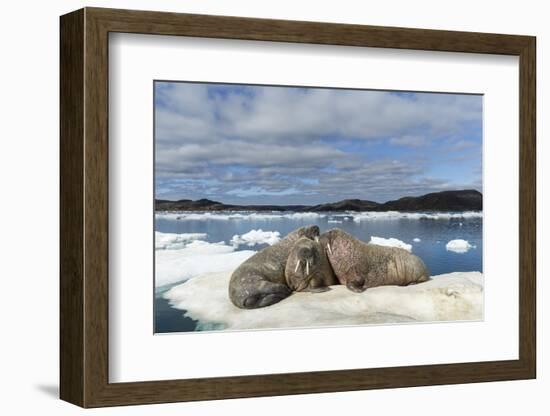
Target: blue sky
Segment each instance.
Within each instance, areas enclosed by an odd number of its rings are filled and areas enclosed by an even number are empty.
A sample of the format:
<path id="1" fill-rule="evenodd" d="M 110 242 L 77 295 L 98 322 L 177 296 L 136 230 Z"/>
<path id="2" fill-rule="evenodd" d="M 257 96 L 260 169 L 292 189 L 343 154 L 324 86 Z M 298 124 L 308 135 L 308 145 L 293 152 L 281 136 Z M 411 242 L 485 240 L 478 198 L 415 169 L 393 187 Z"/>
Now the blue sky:
<path id="1" fill-rule="evenodd" d="M 482 95 L 394 92 L 384 91 L 170 82 L 157 82 L 155 86 L 155 192 L 157 199 L 195 199 L 206 198 L 232 204 L 314 204 L 350 198 L 366 199 L 381 202 L 401 197 L 451 189 L 481 189 L 482 121 Z"/>

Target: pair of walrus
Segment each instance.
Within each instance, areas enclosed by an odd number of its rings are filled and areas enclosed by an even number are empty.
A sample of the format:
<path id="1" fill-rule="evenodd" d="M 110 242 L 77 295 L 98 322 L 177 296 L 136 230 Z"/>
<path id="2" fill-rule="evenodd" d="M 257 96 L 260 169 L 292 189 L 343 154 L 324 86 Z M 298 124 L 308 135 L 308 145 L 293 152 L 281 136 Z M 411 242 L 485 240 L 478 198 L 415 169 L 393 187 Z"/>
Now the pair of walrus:
<path id="1" fill-rule="evenodd" d="M 398 285 L 402 286 L 424 282 L 430 279 L 428 270 L 420 258 L 401 248 L 387 247 L 365 243 L 339 229 L 333 229 L 321 234 L 318 226 L 306 226 L 293 231 L 279 242 L 258 252 L 243 263 L 233 272 L 229 285 L 229 297 L 233 304 L 240 308 L 249 309 L 264 307 L 276 303 L 289 296 L 294 291 L 303 291 L 320 292 L 329 290 L 328 286 L 339 284 L 345 285 L 354 292 L 361 292 L 369 288 L 384 285 Z"/>

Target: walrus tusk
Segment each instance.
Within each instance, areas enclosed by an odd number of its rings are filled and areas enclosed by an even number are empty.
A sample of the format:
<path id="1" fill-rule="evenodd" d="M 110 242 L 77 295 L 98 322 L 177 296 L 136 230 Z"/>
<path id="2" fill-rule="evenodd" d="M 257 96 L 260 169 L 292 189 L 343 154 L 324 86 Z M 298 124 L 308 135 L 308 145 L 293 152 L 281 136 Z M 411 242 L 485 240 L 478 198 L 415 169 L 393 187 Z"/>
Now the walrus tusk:
<path id="1" fill-rule="evenodd" d="M 295 270 L 294 272 L 296 273 L 300 265 L 300 260 L 298 260 L 296 264 Z"/>
<path id="2" fill-rule="evenodd" d="M 310 275 L 309 274 L 309 262 L 310 261 L 306 260 L 306 276 Z"/>
<path id="3" fill-rule="evenodd" d="M 330 243 L 327 243 L 327 247 L 330 254 L 332 255 L 332 251 L 331 248 Z"/>
<path id="4" fill-rule="evenodd" d="M 315 242 L 319 242 L 319 237 L 317 236 L 315 236 Z"/>

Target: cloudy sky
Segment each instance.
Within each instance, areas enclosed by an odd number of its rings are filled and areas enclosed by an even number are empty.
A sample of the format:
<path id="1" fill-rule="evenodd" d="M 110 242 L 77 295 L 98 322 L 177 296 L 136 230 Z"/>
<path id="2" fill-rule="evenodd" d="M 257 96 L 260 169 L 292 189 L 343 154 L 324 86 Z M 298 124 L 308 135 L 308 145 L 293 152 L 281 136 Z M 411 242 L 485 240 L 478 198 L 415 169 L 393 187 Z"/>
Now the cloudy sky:
<path id="1" fill-rule="evenodd" d="M 194 199 L 207 198 L 232 204 L 316 204 L 350 198 L 366 199 L 380 202 L 401 197 L 449 189 L 481 189 L 482 115 L 482 96 L 475 95 L 441 94 L 358 90 L 170 82 L 155 82 L 155 192 L 158 199 Z"/>

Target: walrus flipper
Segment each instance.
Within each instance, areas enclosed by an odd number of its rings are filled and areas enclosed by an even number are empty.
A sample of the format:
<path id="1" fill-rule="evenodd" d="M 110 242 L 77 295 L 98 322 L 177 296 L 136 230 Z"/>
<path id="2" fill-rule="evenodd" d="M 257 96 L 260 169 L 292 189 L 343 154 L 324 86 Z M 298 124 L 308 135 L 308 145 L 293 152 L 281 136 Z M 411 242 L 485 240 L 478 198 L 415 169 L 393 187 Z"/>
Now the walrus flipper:
<path id="1" fill-rule="evenodd" d="M 348 282 L 347 280 L 346 286 L 348 289 L 356 293 L 361 293 L 365 291 L 367 289 L 366 288 L 363 284 L 359 284 L 357 281 L 349 280 Z"/>
<path id="2" fill-rule="evenodd" d="M 269 306 L 279 302 L 287 297 L 293 292 L 285 285 L 268 282 L 262 282 L 262 291 L 251 294 L 244 299 L 243 303 L 243 307 L 247 309 L 254 309 Z"/>
<path id="3" fill-rule="evenodd" d="M 289 287 L 283 284 L 270 282 L 259 276 L 251 276 L 240 281 L 241 284 L 233 286 L 230 295 L 231 301 L 237 306 L 244 309 L 252 309 L 264 307 L 277 303 L 290 295 L 292 292 Z"/>

